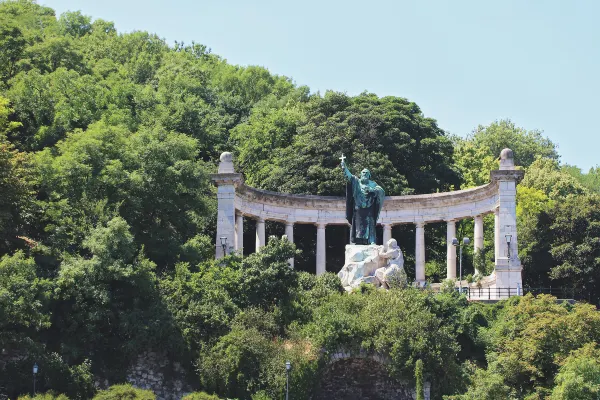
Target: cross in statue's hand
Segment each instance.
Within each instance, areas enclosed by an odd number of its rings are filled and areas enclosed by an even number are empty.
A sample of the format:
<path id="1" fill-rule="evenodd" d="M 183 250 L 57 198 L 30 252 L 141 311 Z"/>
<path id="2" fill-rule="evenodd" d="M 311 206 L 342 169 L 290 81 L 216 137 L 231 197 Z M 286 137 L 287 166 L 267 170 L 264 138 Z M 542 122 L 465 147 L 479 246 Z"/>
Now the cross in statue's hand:
<path id="1" fill-rule="evenodd" d="M 340 158 L 339 158 L 341 161 L 341 166 L 344 166 L 345 164 L 344 160 L 348 157 L 345 157 L 343 154 L 343 152 Z"/>

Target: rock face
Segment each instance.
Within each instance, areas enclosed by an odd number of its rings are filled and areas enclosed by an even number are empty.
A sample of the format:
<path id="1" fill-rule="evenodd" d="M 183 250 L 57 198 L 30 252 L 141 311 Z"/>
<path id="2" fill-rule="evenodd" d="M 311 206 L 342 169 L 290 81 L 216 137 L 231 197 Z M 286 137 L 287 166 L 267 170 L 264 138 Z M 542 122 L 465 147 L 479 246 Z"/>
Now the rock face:
<path id="1" fill-rule="evenodd" d="M 406 275 L 403 268 L 404 261 L 402 253 L 395 239 L 388 240 L 388 250 L 384 252 L 384 247 L 377 245 L 347 245 L 345 253 L 345 264 L 338 274 L 344 287 L 349 291 L 359 286 L 363 283 L 370 283 L 378 287 L 382 286 L 388 288 L 397 284 L 402 285 L 406 285 Z"/>

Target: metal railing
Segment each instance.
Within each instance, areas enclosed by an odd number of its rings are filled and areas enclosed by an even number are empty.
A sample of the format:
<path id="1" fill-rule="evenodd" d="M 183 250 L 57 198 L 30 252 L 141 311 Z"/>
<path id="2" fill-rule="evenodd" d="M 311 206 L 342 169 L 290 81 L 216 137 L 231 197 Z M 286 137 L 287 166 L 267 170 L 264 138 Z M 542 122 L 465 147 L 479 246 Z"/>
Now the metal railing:
<path id="1" fill-rule="evenodd" d="M 469 300 L 496 300 L 505 299 L 514 296 L 520 296 L 529 293 L 534 295 L 545 294 L 549 294 L 559 299 L 588 300 L 578 289 L 559 287 L 534 287 L 498 288 L 482 288 L 464 287 L 462 288 L 457 288 L 457 291 L 462 291 L 466 295 Z"/>

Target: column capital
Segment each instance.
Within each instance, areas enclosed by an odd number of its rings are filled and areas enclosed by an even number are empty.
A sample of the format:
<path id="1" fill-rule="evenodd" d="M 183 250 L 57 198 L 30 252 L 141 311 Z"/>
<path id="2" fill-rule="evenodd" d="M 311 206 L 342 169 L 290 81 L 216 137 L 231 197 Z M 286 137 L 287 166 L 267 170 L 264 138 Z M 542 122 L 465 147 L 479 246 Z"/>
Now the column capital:
<path id="1" fill-rule="evenodd" d="M 318 230 L 319 229 L 325 229 L 325 228 L 327 224 L 328 223 L 322 222 L 316 222 L 315 224 Z"/>
<path id="2" fill-rule="evenodd" d="M 265 223 L 266 219 L 263 217 L 257 216 L 256 219 L 257 222 L 261 223 Z"/>
<path id="3" fill-rule="evenodd" d="M 524 175 L 524 170 L 511 169 L 509 170 L 496 170 L 490 171 L 490 179 L 492 182 L 497 181 L 514 181 L 519 182 L 523 179 Z"/>
<path id="4" fill-rule="evenodd" d="M 218 173 L 216 174 L 210 174 L 210 178 L 217 186 L 221 186 L 232 185 L 234 186 L 238 184 L 242 181 L 242 173 Z"/>
<path id="5" fill-rule="evenodd" d="M 495 215 L 499 215 L 499 206 L 495 206 L 493 210 L 493 212 Z"/>
<path id="6" fill-rule="evenodd" d="M 448 223 L 446 224 L 455 223 L 459 220 L 455 218 L 452 218 L 444 220 Z"/>
<path id="7" fill-rule="evenodd" d="M 286 220 L 285 223 L 286 226 L 293 226 L 295 223 L 295 221 L 292 221 Z"/>
<path id="8" fill-rule="evenodd" d="M 415 223 L 416 227 L 420 228 L 424 228 L 426 224 L 424 221 L 418 221 L 416 222 Z"/>

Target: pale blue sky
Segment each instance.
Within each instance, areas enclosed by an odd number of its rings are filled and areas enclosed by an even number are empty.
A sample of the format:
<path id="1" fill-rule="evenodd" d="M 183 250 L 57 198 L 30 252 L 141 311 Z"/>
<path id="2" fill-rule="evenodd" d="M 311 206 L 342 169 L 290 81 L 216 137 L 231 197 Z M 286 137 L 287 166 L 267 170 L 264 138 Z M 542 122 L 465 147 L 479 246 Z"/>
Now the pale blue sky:
<path id="1" fill-rule="evenodd" d="M 203 43 L 233 64 L 264 66 L 274 73 L 291 77 L 298 85 L 308 85 L 313 92 L 330 89 L 354 95 L 366 90 L 381 95 L 401 96 L 416 102 L 427 116 L 435 118 L 444 130 L 464 136 L 479 124 L 488 124 L 496 119 L 509 118 L 526 129 L 540 129 L 558 145 L 563 162 L 580 166 L 585 170 L 599 164 L 600 134 L 597 118 L 599 112 L 600 74 L 600 0 L 515 0 L 347 1 L 305 0 L 301 2 L 224 0 L 204 1 L 182 0 L 161 1 L 155 0 L 38 0 L 42 4 L 55 8 L 57 15 L 67 10 L 80 10 L 85 14 L 115 22 L 118 31 L 146 30 L 158 34 L 171 44 L 176 41 Z"/>

